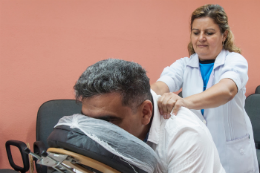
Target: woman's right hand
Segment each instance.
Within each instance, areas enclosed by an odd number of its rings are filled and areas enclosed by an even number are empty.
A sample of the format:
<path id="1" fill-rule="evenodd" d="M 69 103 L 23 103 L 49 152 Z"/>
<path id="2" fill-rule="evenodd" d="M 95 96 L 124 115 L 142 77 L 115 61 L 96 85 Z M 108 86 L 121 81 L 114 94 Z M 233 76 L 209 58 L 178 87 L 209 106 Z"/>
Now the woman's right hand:
<path id="1" fill-rule="evenodd" d="M 177 114 L 181 106 L 186 107 L 190 104 L 188 101 L 182 98 L 176 94 L 172 93 L 164 93 L 158 100 L 158 107 L 161 115 L 166 119 L 170 118 L 171 114 L 170 116 L 171 111 L 174 115 L 178 115 Z"/>

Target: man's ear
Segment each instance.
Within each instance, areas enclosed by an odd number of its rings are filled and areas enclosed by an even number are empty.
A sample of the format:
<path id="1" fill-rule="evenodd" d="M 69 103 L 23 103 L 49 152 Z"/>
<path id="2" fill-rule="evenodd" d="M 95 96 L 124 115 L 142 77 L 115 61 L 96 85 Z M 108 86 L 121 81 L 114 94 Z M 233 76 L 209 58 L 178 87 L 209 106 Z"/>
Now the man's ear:
<path id="1" fill-rule="evenodd" d="M 150 100 L 146 100 L 140 105 L 142 110 L 141 109 L 142 113 L 142 123 L 143 125 L 147 125 L 149 124 L 153 114 L 153 105 L 151 101 Z"/>

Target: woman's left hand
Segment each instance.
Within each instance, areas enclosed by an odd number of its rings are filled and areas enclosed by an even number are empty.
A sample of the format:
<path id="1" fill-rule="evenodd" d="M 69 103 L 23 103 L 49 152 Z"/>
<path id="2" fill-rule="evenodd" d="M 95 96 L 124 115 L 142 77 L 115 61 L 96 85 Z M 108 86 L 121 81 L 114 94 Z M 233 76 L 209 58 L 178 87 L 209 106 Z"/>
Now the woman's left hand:
<path id="1" fill-rule="evenodd" d="M 171 114 L 170 116 L 171 111 L 176 116 L 181 106 L 186 107 L 190 104 L 188 101 L 173 93 L 165 93 L 159 98 L 158 103 L 158 107 L 161 115 L 166 119 L 170 118 Z"/>

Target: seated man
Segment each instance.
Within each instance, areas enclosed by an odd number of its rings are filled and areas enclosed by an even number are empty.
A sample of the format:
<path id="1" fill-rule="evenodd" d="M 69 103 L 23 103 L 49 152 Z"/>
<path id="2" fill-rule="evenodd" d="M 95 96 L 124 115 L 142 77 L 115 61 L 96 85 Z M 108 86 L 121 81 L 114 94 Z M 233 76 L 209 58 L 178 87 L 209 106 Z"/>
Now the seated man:
<path id="1" fill-rule="evenodd" d="M 209 131 L 201 120 L 197 116 L 187 109 L 183 107 L 179 110 L 178 114 L 166 120 L 160 115 L 157 105 L 157 101 L 160 96 L 155 94 L 150 88 L 149 80 L 144 69 L 139 64 L 122 60 L 114 59 L 109 59 L 100 61 L 89 67 L 86 70 L 79 78 L 74 87 L 76 95 L 76 99 L 82 101 L 82 114 L 90 117 L 104 120 L 112 123 L 118 126 L 147 143 L 156 153 L 161 161 L 157 167 L 156 172 L 173 173 L 183 172 L 192 173 L 219 173 L 225 172 L 220 162 L 218 153 L 215 146 Z"/>

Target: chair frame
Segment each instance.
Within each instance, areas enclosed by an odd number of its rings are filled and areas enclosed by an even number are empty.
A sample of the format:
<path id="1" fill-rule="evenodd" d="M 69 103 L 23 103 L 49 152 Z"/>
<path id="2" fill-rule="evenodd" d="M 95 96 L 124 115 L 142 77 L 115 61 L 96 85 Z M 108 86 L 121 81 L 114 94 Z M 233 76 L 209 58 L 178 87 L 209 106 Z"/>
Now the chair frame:
<path id="1" fill-rule="evenodd" d="M 82 164 L 90 167 L 104 173 L 120 173 L 120 172 L 98 161 L 94 160 L 90 158 L 77 153 L 76 153 L 66 150 L 58 148 L 49 148 L 47 151 L 52 153 L 59 154 L 67 155 L 72 157 L 79 161 Z M 63 163 L 73 168 L 82 172 L 89 173 L 94 173 L 76 164 L 71 163 L 71 162 L 65 160 Z"/>

